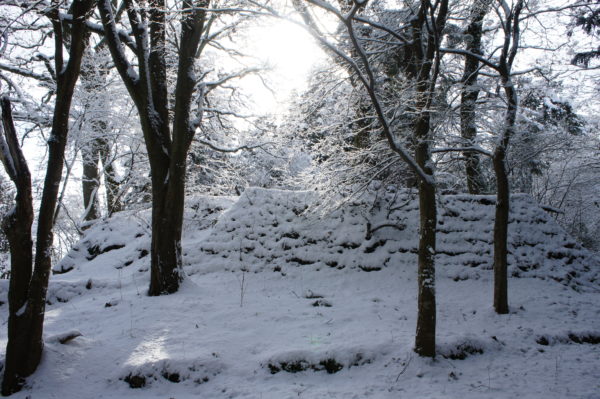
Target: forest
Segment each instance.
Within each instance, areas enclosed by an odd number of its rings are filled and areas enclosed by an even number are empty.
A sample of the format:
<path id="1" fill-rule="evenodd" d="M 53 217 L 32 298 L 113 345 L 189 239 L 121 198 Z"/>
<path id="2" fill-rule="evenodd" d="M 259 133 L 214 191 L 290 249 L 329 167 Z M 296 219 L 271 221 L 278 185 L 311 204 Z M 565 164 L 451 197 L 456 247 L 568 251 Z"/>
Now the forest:
<path id="1" fill-rule="evenodd" d="M 5 0 L 0 3 L 0 217 L 0 333 L 1 395 L 18 397 L 263 398 L 503 398 L 597 398 L 600 391 L 600 71 L 600 0 Z"/>

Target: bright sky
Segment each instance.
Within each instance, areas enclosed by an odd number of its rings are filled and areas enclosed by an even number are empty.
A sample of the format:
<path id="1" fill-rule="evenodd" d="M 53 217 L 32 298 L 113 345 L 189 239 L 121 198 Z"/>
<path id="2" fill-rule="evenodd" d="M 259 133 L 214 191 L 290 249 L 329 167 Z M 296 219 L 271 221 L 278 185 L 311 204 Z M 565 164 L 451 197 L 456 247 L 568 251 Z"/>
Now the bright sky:
<path id="1" fill-rule="evenodd" d="M 272 19 L 266 24 L 252 28 L 249 32 L 249 37 L 248 41 L 249 47 L 246 51 L 250 54 L 271 67 L 271 71 L 263 76 L 273 93 L 265 89 L 260 79 L 253 77 L 246 80 L 247 88 L 253 91 L 257 104 L 257 113 L 266 113 L 271 112 L 280 113 L 284 111 L 290 95 L 294 90 L 301 91 L 306 86 L 308 74 L 314 65 L 324 60 L 326 56 L 310 35 L 303 28 L 285 20 L 276 20 Z"/>

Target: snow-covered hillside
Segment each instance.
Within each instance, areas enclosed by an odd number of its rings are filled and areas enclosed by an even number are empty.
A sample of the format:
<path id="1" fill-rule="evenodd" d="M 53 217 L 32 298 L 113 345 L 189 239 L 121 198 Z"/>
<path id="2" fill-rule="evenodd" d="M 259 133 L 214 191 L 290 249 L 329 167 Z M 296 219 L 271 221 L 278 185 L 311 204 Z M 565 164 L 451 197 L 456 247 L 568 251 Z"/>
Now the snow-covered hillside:
<path id="1" fill-rule="evenodd" d="M 440 199 L 438 249 L 438 356 L 434 361 L 421 359 L 412 352 L 416 312 L 416 284 L 417 202 L 408 192 L 389 192 L 377 199 L 365 198 L 323 215 L 310 212 L 319 201 L 312 193 L 249 189 L 239 198 L 200 197 L 189 199 L 183 247 L 187 279 L 179 293 L 163 297 L 146 297 L 149 275 L 149 212 L 125 212 L 95 225 L 58 266 L 50 284 L 46 328 L 47 345 L 42 366 L 29 380 L 29 387 L 14 397 L 51 398 L 445 398 L 600 398 L 600 261 L 575 242 L 526 196 L 514 196 L 510 229 L 510 315 L 498 316 L 492 310 L 491 240 L 493 197 L 449 196 Z M 2 281 L 0 299 L 6 303 L 7 281 Z M 3 320 L 7 321 L 7 306 L 0 307 Z M 62 344 L 66 335 L 81 335 Z M 0 345 L 5 345 L 5 328 Z"/>
<path id="2" fill-rule="evenodd" d="M 190 275 L 219 271 L 280 272 L 284 275 L 289 270 L 303 265 L 305 270 L 315 271 L 330 268 L 369 272 L 391 267 L 414 271 L 418 241 L 418 202 L 414 194 L 404 191 L 387 193 L 379 198 L 367 197 L 325 214 L 310 213 L 319 200 L 313 193 L 257 189 L 248 189 L 239 199 L 210 197 L 192 198 L 186 217 L 184 253 L 186 272 Z M 597 289 L 600 281 L 600 263 L 596 257 L 573 240 L 527 195 L 515 195 L 512 202 L 509 235 L 509 252 L 510 274 L 514 277 L 526 276 L 552 279 L 576 289 Z M 439 275 L 457 280 L 487 276 L 492 266 L 492 235 L 495 198 L 491 196 L 452 195 L 440 198 L 437 247 Z M 95 226 L 54 270 L 61 273 L 76 267 L 88 271 L 96 264 L 108 264 L 116 269 L 129 268 L 146 271 L 149 265 L 145 258 L 150 248 L 148 212 L 124 214 Z"/>

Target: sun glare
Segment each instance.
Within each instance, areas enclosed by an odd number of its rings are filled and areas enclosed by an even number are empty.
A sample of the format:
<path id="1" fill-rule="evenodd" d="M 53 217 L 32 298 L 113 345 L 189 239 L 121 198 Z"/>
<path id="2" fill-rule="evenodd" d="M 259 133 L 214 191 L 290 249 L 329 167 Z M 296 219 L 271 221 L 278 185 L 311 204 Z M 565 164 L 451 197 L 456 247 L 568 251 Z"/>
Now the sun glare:
<path id="1" fill-rule="evenodd" d="M 273 93 L 262 87 L 256 92 L 259 112 L 266 112 L 265 107 L 270 107 L 273 111 L 280 112 L 289 99 L 290 94 L 296 91 L 301 91 L 306 85 L 309 72 L 313 66 L 324 59 L 325 55 L 312 37 L 301 27 L 287 21 L 280 20 L 254 29 L 250 39 L 252 55 L 269 67 L 269 71 L 266 75 L 266 80 L 273 92 Z M 263 83 L 255 80 L 252 85 Z"/>

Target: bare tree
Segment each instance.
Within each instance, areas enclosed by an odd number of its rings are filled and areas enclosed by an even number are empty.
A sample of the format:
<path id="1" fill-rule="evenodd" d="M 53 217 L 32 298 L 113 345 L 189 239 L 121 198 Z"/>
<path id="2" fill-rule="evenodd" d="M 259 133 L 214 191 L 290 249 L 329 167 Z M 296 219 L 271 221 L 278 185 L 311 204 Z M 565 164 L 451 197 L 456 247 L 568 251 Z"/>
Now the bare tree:
<path id="1" fill-rule="evenodd" d="M 109 120 L 110 109 L 106 96 L 103 95 L 107 85 L 107 75 L 109 71 L 108 59 L 102 56 L 104 52 L 100 46 L 93 51 L 88 51 L 82 65 L 81 80 L 83 91 L 86 97 L 85 102 L 84 128 L 87 133 L 81 148 L 81 156 L 83 165 L 82 176 L 82 187 L 84 211 L 84 220 L 89 221 L 97 219 L 100 215 L 100 206 L 97 195 L 100 185 L 100 177 L 104 175 L 104 183 L 106 190 L 106 203 L 107 214 L 110 215 L 121 210 L 121 206 L 118 194 L 119 190 L 119 184 L 111 155 L 111 130 Z M 100 171 L 99 162 L 104 167 Z"/>
<path id="2" fill-rule="evenodd" d="M 357 15 L 367 2 L 355 0 L 345 13 L 327 3 L 315 0 L 307 1 L 336 16 L 344 28 L 352 47 L 352 54 L 347 54 L 327 41 L 316 28 L 314 22 L 307 23 L 309 30 L 318 41 L 346 64 L 367 93 L 378 122 L 391 150 L 397 154 L 417 176 L 419 192 L 420 216 L 420 231 L 418 255 L 418 313 L 415 344 L 415 351 L 422 356 L 435 357 L 436 306 L 435 291 L 435 254 L 437 214 L 436 205 L 436 188 L 431 159 L 431 119 L 432 105 L 441 57 L 439 50 L 448 12 L 448 2 L 443 0 L 434 4 L 426 0 L 419 1 L 415 10 L 411 11 L 402 33 Z M 409 66 L 403 66 L 413 84 L 414 102 L 411 107 L 414 153 L 413 158 L 398 140 L 398 134 L 393 129 L 381 100 L 382 93 L 378 78 L 356 28 L 356 24 L 366 24 L 376 29 L 382 29 L 391 34 L 407 54 Z M 311 18 L 308 12 L 296 7 L 302 12 L 305 22 Z"/>
<path id="3" fill-rule="evenodd" d="M 30 177 L 24 157 L 18 144 L 12 118 L 9 101 L 3 99 L 2 108 L 4 138 L 0 143 L 2 161 L 7 172 L 17 187 L 16 209 L 5 220 L 3 225 L 10 242 L 12 270 L 9 292 L 9 308 L 8 339 L 2 387 L 2 395 L 9 395 L 20 390 L 25 378 L 35 371 L 40 361 L 43 347 L 43 325 L 46 297 L 51 265 L 51 250 L 53 243 L 52 230 L 59 186 L 61 180 L 69 121 L 69 114 L 74 88 L 78 78 L 82 59 L 87 40 L 88 31 L 85 22 L 93 6 L 93 0 L 74 0 L 70 8 L 73 19 L 69 41 L 68 61 L 64 56 L 63 18 L 60 14 L 60 1 L 54 1 L 46 16 L 52 21 L 54 40 L 54 69 L 56 73 L 56 97 L 50 137 L 48 141 L 49 155 L 39 214 L 35 258 L 32 264 L 33 252 L 30 230 L 33 218 Z"/>
<path id="4" fill-rule="evenodd" d="M 206 74 L 196 77 L 196 62 L 210 42 L 235 28 L 235 23 L 211 31 L 218 14 L 209 10 L 210 0 L 183 0 L 175 13 L 169 13 L 164 0 L 139 1 L 124 0 L 124 8 L 132 29 L 133 43 L 120 36 L 111 0 L 99 0 L 98 5 L 107 44 L 117 69 L 138 111 L 150 165 L 152 184 L 152 227 L 150 295 L 158 295 L 176 292 L 183 277 L 181 243 L 186 171 L 186 158 L 193 138 L 202 121 L 206 93 L 216 86 L 235 78 L 248 74 L 248 70 L 226 76 L 211 84 L 202 81 Z M 169 24 L 179 26 L 179 40 L 167 41 L 167 16 L 177 16 Z M 177 59 L 173 69 L 176 78 L 168 77 L 169 60 Z M 127 44 L 135 61 L 129 59 L 125 49 Z M 175 88 L 170 97 L 169 83 L 174 80 Z M 174 42 L 177 47 L 176 51 L 168 52 Z M 194 116 L 192 105 L 197 105 Z M 220 8 L 220 12 L 226 12 L 227 8 Z"/>
<path id="5" fill-rule="evenodd" d="M 521 12 L 524 6 L 524 0 L 518 0 L 514 6 L 510 7 L 503 1 L 497 11 L 499 15 L 503 16 L 502 27 L 504 34 L 504 40 L 501 52 L 496 68 L 500 76 L 507 103 L 504 125 L 497 142 L 492 158 L 496 177 L 497 191 L 494 231 L 494 307 L 497 313 L 502 314 L 508 313 L 507 262 L 508 225 L 510 205 L 510 190 L 506 165 L 506 154 L 510 140 L 513 135 L 516 122 L 518 106 L 518 95 L 512 77 L 512 67 L 519 48 L 520 31 L 519 20 Z"/>
<path id="6" fill-rule="evenodd" d="M 10 101 L 5 97 L 2 97 L 2 123 L 4 136 L 0 140 L 2 148 L 2 160 L 6 171 L 16 187 L 15 205 L 12 212 L 8 213 L 3 220 L 2 227 L 8 239 L 11 256 L 11 274 L 9 292 L 9 319 L 8 330 L 9 342 L 6 353 L 6 368 L 1 392 L 6 395 L 17 391 L 22 383 L 21 379 L 35 371 L 35 367 L 18 364 L 19 360 L 14 358 L 19 355 L 23 356 L 30 345 L 26 337 L 20 337 L 29 320 L 23 320 L 22 324 L 18 313 L 27 303 L 28 298 L 27 293 L 29 288 L 32 271 L 33 259 L 31 231 L 34 216 L 30 173 L 25 159 L 18 144 L 18 140 L 13 121 Z"/>
<path id="7" fill-rule="evenodd" d="M 510 188 L 506 163 L 506 156 L 511 138 L 514 134 L 517 119 L 518 103 L 518 94 L 513 79 L 513 66 L 515 58 L 519 50 L 521 13 L 525 5 L 525 0 L 519 0 L 514 4 L 509 6 L 505 0 L 499 0 L 494 6 L 494 10 L 499 20 L 504 37 L 500 49 L 500 54 L 496 59 L 488 58 L 468 50 L 441 49 L 445 52 L 461 54 L 479 62 L 495 71 L 499 76 L 505 96 L 506 106 L 503 125 L 498 134 L 492 156 L 497 189 L 494 230 L 494 292 L 493 297 L 494 307 L 497 313 L 502 314 L 508 313 L 508 287 L 507 265 L 508 225 L 510 205 Z"/>

